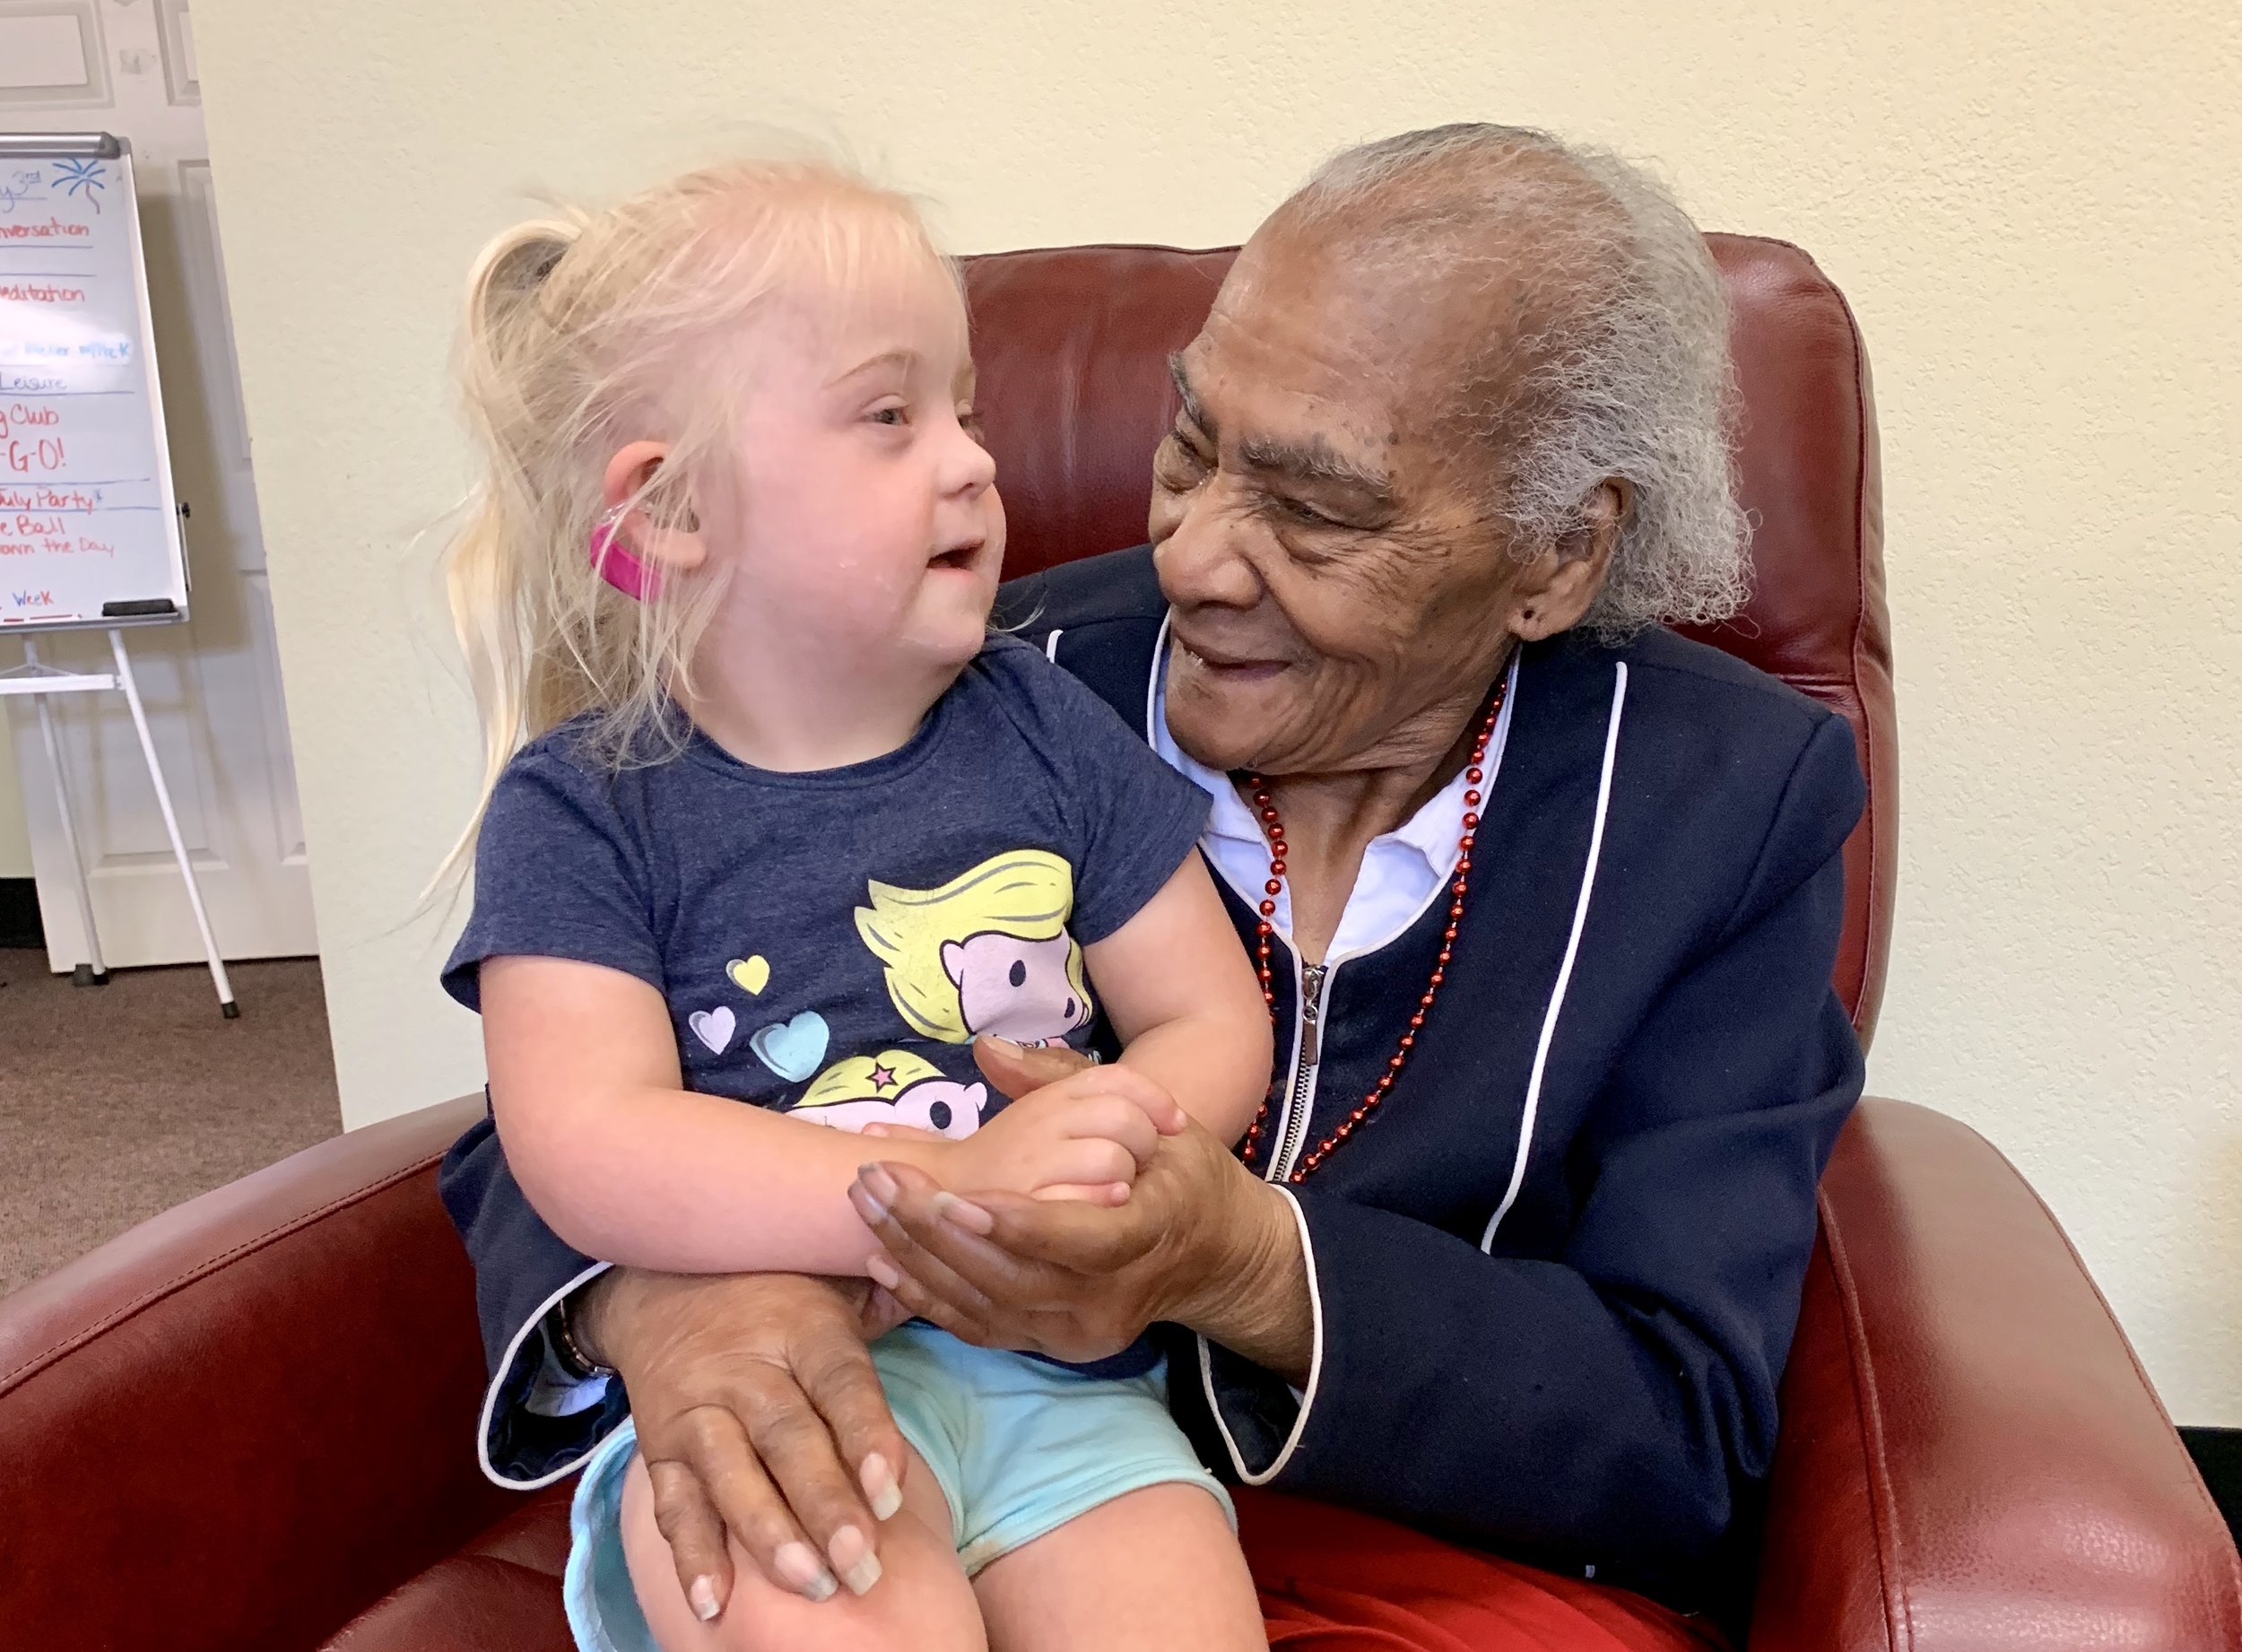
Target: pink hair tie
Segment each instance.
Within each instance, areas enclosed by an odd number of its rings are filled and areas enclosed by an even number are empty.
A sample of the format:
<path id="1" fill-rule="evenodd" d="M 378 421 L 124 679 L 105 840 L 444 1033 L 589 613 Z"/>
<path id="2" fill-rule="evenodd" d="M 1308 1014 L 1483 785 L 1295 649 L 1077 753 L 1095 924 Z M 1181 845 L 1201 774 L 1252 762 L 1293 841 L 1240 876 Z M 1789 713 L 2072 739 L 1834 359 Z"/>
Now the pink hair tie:
<path id="1" fill-rule="evenodd" d="M 620 592 L 641 603 L 656 600 L 660 589 L 660 576 L 656 570 L 647 568 L 634 553 L 617 542 L 620 523 L 612 517 L 596 525 L 590 535 L 589 550 L 592 567 L 604 582 Z"/>

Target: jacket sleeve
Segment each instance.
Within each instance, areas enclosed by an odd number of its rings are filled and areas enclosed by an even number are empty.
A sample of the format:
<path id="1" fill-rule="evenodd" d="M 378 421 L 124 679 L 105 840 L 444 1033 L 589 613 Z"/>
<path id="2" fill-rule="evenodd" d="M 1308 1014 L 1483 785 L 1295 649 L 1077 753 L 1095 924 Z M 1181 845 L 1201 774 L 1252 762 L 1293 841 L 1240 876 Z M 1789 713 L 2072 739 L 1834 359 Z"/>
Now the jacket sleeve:
<path id="1" fill-rule="evenodd" d="M 1829 717 L 1803 744 L 1733 918 L 1669 984 L 1621 1053 L 1581 1131 L 1568 1142 L 1537 1141 L 1535 1153 L 1565 1153 L 1579 1204 L 1562 1253 L 1545 1260 L 1489 1256 L 1471 1239 L 1304 1186 L 1293 1191 L 1308 1256 L 1317 1329 L 1313 1369 L 1301 1394 L 1200 1338 L 1200 1384 L 1235 1472 L 1247 1481 L 1358 1508 L 1676 1601 L 1692 1601 L 1750 1484 L 1767 1474 L 1777 1431 L 1777 1396 L 1815 1231 L 1818 1178 L 1864 1081 L 1860 1046 L 1829 981 L 1843 913 L 1842 846 L 1863 792 L 1846 724 Z"/>
<path id="2" fill-rule="evenodd" d="M 603 1377 L 574 1381 L 553 1352 L 552 1339 L 562 1302 L 607 1267 L 573 1250 L 538 1217 L 513 1178 L 488 1113 L 448 1151 L 439 1171 L 439 1194 L 475 1269 L 478 1311 L 491 1378 L 478 1426 L 478 1451 L 484 1474 L 501 1485 L 527 1491 L 571 1473 L 628 1412 L 621 1382 Z"/>

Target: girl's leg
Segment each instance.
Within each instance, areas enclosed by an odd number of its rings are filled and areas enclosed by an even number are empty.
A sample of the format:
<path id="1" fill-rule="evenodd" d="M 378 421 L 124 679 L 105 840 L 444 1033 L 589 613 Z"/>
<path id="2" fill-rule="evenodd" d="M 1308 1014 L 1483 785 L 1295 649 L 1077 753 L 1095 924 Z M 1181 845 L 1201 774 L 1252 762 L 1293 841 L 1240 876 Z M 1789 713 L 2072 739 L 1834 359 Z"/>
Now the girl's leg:
<path id="1" fill-rule="evenodd" d="M 1216 1500 L 1198 1486 L 1179 1482 L 1148 1486 L 1103 1504 L 986 1566 L 973 1582 L 992 1649 L 1000 1652 L 1266 1652 L 1267 1643 L 1256 1591 L 1238 1545 Z"/>
<path id="2" fill-rule="evenodd" d="M 987 1645 L 974 1594 L 956 1558 L 950 1510 L 934 1474 L 913 1450 L 903 1479 L 904 1508 L 882 1526 L 880 1581 L 863 1597 L 843 1592 L 817 1604 L 769 1583 L 736 1543 L 731 1548 L 735 1580 L 729 1604 L 713 1624 L 696 1620 L 678 1583 L 668 1547 L 654 1523 L 651 1481 L 640 1458 L 629 1465 L 621 1506 L 622 1539 L 632 1582 L 661 1652 L 984 1652 Z"/>

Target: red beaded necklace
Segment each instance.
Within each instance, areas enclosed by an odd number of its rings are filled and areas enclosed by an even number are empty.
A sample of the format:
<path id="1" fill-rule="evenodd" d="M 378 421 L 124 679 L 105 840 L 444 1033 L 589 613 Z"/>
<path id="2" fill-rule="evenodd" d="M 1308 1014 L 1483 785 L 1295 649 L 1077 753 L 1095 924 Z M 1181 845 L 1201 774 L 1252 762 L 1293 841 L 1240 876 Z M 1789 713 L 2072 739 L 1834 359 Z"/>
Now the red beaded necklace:
<path id="1" fill-rule="evenodd" d="M 1499 681 L 1475 736 L 1464 774 L 1463 827 L 1442 944 L 1421 1001 L 1386 1068 L 1358 1106 L 1326 1137 L 1300 1157 L 1285 1179 L 1299 1185 L 1377 1110 L 1406 1061 L 1443 983 L 1463 915 L 1484 780 L 1484 757 L 1503 704 L 1508 675 Z M 1256 926 L 1256 966 L 1264 1002 L 1274 1022 L 1276 1014 L 1271 961 L 1276 896 L 1283 891 L 1287 849 L 1283 826 L 1262 774 L 1247 775 L 1249 792 L 1271 850 L 1271 862 Z M 1249 1166 L 1265 1133 L 1276 1087 L 1275 1082 L 1245 1138 L 1240 1155 Z"/>

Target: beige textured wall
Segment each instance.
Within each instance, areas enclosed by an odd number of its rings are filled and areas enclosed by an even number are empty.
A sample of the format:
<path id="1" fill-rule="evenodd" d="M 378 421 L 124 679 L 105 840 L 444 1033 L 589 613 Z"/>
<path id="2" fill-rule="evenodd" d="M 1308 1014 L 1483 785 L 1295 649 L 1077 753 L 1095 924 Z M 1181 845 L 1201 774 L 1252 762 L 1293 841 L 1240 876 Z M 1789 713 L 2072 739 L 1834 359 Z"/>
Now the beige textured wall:
<path id="1" fill-rule="evenodd" d="M 1459 117 L 1533 121 L 1656 160 L 1704 224 L 1789 237 L 1812 250 L 1854 300 L 1873 354 L 1883 421 L 1905 773 L 1898 948 L 1872 1082 L 1976 1121 L 2028 1170 L 2078 1240 L 2184 1421 L 2242 1424 L 2242 1041 L 2234 995 L 2242 978 L 2242 723 L 2229 705 L 2242 656 L 2242 558 L 2236 555 L 2242 262 L 2242 15 L 2229 0 L 2139 0 L 2119 6 L 1827 0 L 1817 5 L 1383 3 L 728 6 L 688 0 L 395 0 L 350 6 L 197 0 L 198 43 L 279 614 L 347 1122 L 358 1124 L 462 1090 L 478 1079 L 475 1027 L 437 992 L 438 926 L 411 918 L 414 892 L 469 801 L 471 724 L 414 536 L 462 479 L 443 373 L 456 284 L 478 241 L 519 209 L 525 186 L 599 191 L 711 151 L 751 119 L 824 126 L 937 201 L 960 248 L 1111 239 L 1210 244 L 1240 238 L 1324 151 L 1357 138 Z"/>
<path id="2" fill-rule="evenodd" d="M 32 877 L 31 850 L 19 776 L 14 761 L 12 740 L 7 739 L 5 717 L 0 715 L 0 879 L 18 879 Z"/>

